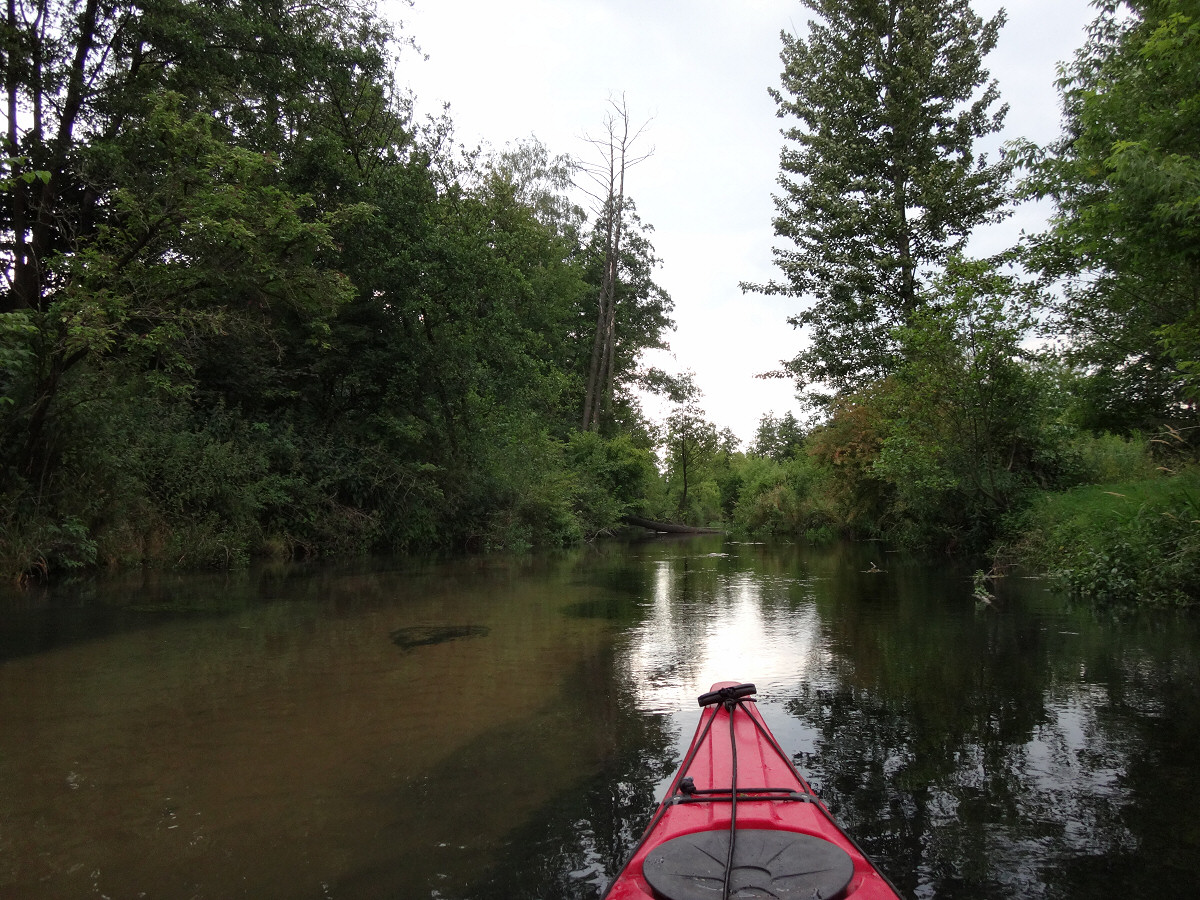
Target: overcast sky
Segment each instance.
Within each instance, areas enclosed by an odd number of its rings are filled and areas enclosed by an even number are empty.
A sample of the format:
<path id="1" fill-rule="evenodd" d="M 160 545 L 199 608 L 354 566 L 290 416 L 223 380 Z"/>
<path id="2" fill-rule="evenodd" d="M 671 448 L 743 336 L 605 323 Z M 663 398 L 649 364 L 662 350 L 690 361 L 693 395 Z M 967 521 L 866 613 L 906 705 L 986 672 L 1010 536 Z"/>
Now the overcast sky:
<path id="1" fill-rule="evenodd" d="M 643 140 L 654 156 L 629 172 L 626 185 L 643 221 L 655 226 L 652 241 L 663 262 L 656 279 L 674 298 L 677 328 L 669 337 L 673 354 L 652 361 L 671 371 L 694 370 L 709 419 L 749 440 L 763 412 L 799 411 L 789 382 L 753 378 L 796 354 L 803 338 L 785 322 L 799 301 L 742 294 L 738 282 L 764 282 L 772 278 L 772 200 L 782 139 L 768 87 L 779 86 L 781 31 L 803 33 L 809 15 L 797 0 L 416 0 L 412 9 L 399 2 L 387 7 L 429 59 L 408 51 L 402 58 L 400 80 L 415 91 L 419 112 L 435 113 L 448 102 L 459 142 L 497 147 L 533 134 L 553 152 L 588 157 L 584 133 L 599 134 L 609 96 L 624 94 L 634 121 L 652 120 Z M 1087 0 L 975 0 L 976 11 L 987 17 L 1004 5 L 1009 21 L 988 64 L 1010 108 L 1005 137 L 1046 142 L 1057 136 L 1060 118 L 1054 82 L 1058 63 L 1071 57 L 1094 14 Z M 977 242 L 980 253 L 1009 245 L 1021 229 L 1037 229 L 1040 211 L 1029 208 Z"/>

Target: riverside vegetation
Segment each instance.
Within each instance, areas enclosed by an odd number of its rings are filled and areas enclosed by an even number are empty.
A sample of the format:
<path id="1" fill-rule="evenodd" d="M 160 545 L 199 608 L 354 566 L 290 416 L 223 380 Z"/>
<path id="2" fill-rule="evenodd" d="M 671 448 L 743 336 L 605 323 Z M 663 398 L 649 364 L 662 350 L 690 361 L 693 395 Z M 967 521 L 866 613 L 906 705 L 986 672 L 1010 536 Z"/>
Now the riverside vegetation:
<path id="1" fill-rule="evenodd" d="M 805 348 L 771 374 L 796 380 L 804 416 L 766 414 L 748 449 L 707 419 L 692 380 L 644 367 L 642 352 L 665 345 L 673 302 L 656 282 L 652 233 L 625 192 L 625 169 L 640 159 L 625 104 L 613 104 L 592 168 L 528 140 L 495 153 L 458 148 L 448 118 L 422 118 L 393 81 L 406 49 L 370 4 L 111 3 L 33 0 L 13 5 L 4 36 L 8 125 L 0 179 L 6 280 L 0 303 L 0 560 L 11 578 L 110 564 L 237 565 L 252 557 L 557 546 L 612 532 L 629 512 L 786 539 L 878 538 L 925 551 L 990 552 L 1055 574 L 1071 592 L 1105 602 L 1191 603 L 1200 597 L 1200 480 L 1194 471 L 1200 283 L 1200 1 L 1100 2 L 1085 45 L 1062 68 L 1063 137 L 1048 147 L 1012 142 L 990 161 L 975 145 L 1000 131 L 1006 110 L 983 62 L 1004 25 L 1003 12 L 984 22 L 965 0 L 913 4 L 803 0 L 814 17 L 803 37 L 785 36 L 778 110 L 786 126 L 775 224 L 780 280 L 745 288 L 796 297 Z M 967 256 L 970 235 L 1037 197 L 1056 209 L 1047 230 L 990 259 Z M 645 391 L 668 395 L 675 407 L 661 426 L 648 421 L 637 399 Z M 589 215 L 572 200 L 581 171 L 599 186 Z"/>

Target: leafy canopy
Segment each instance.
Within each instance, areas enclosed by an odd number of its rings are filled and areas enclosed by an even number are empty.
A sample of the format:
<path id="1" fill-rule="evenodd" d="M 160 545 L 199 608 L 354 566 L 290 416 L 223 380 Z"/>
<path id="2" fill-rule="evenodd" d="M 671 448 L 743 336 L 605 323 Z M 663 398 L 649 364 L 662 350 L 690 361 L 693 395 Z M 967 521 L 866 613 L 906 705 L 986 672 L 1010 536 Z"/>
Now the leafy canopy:
<path id="1" fill-rule="evenodd" d="M 1052 198 L 1058 210 L 1049 231 L 1033 242 L 1031 260 L 1049 280 L 1064 282 L 1054 326 L 1068 337 L 1071 354 L 1104 388 L 1096 394 L 1092 424 L 1122 429 L 1156 426 L 1184 415 L 1200 391 L 1200 178 L 1200 5 L 1196 0 L 1104 0 L 1084 46 L 1064 69 L 1059 83 L 1066 121 L 1062 138 L 1045 151 L 1026 145 L 1025 160 L 1033 169 L 1023 188 L 1028 195 Z"/>
<path id="2" fill-rule="evenodd" d="M 781 157 L 775 233 L 784 243 L 773 251 L 783 279 L 752 289 L 802 298 L 812 304 L 788 321 L 807 332 L 812 344 L 784 366 L 802 385 L 817 382 L 837 390 L 851 390 L 894 371 L 900 352 L 892 330 L 908 323 L 922 303 L 921 285 L 930 272 L 962 248 L 974 226 L 1003 217 L 1010 167 L 1004 160 L 992 163 L 975 152 L 975 141 L 1000 130 L 1007 108 L 998 104 L 998 88 L 983 65 L 983 57 L 995 47 L 1004 13 L 984 23 L 965 0 L 895 0 L 803 0 L 817 16 L 803 37 L 784 34 L 782 90 L 772 90 L 780 118 L 788 120 Z"/>

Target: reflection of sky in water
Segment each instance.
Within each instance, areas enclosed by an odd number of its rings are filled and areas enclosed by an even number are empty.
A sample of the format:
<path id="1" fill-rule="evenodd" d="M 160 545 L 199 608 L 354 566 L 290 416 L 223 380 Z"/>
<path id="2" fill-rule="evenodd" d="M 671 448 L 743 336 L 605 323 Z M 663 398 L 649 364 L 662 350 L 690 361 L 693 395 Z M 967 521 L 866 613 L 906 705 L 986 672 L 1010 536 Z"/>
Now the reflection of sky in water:
<path id="1" fill-rule="evenodd" d="M 944 866 L 948 859 L 964 865 L 982 850 L 988 867 L 1021 896 L 1044 895 L 1048 889 L 1046 861 L 1135 849 L 1138 841 L 1120 822 L 1121 792 L 1131 750 L 1114 739 L 1097 716 L 1111 698 L 1081 670 L 1079 681 L 1049 685 L 1044 700 L 1044 719 L 1020 742 L 1004 745 L 997 771 L 996 747 L 967 738 L 956 750 L 954 768 L 923 787 L 926 851 L 916 863 L 915 896 L 934 897 L 946 886 Z M 670 717 L 676 737 L 676 757 L 682 758 L 700 715 L 695 698 L 719 680 L 754 681 L 766 720 L 788 753 L 821 755 L 826 739 L 816 722 L 788 711 L 784 704 L 807 689 L 838 691 L 845 674 L 844 662 L 817 610 L 814 578 L 738 570 L 710 557 L 680 555 L 657 561 L 646 618 L 629 632 L 625 675 L 643 714 Z M 911 723 L 901 727 L 900 744 L 881 760 L 883 777 L 890 782 L 919 766 Z M 1014 817 L 993 812 L 980 820 L 980 805 L 996 805 L 999 783 L 1021 800 Z M 818 789 L 829 772 L 830 759 L 807 773 Z M 660 798 L 669 780 L 657 785 Z M 906 803 L 906 790 L 894 795 Z"/>
<path id="2" fill-rule="evenodd" d="M 756 683 L 761 700 L 769 700 L 772 692 L 791 694 L 799 683 L 814 680 L 822 661 L 817 615 L 811 601 L 793 609 L 772 601 L 797 583 L 793 578 L 768 578 L 752 573 L 717 574 L 710 596 L 682 600 L 676 590 L 677 560 L 663 560 L 658 563 L 650 614 L 632 634 L 628 659 L 628 674 L 641 708 L 648 713 L 672 713 L 695 707 L 695 698 L 716 682 L 732 680 Z"/>
<path id="3" fill-rule="evenodd" d="M 1055 860 L 1067 861 L 1087 856 L 1104 857 L 1117 852 L 1136 852 L 1139 839 L 1119 820 L 1124 798 L 1121 784 L 1129 761 L 1127 749 L 1117 745 L 1096 719 L 1108 699 L 1100 686 L 1080 684 L 1046 706 L 1046 720 L 1034 730 L 1028 743 L 1010 746 L 1001 778 L 1010 779 L 1020 803 L 1011 816 L 986 821 L 961 813 L 960 800 L 988 796 L 989 780 L 998 777 L 984 747 L 974 744 L 959 750 L 957 770 L 941 784 L 929 785 L 927 858 L 918 865 L 915 897 L 928 900 L 941 895 L 947 860 L 962 859 L 963 836 L 978 846 L 992 871 L 999 874 L 1009 893 L 1023 897 L 1046 896 L 1057 878 Z"/>
<path id="4" fill-rule="evenodd" d="M 700 715 L 695 699 L 719 681 L 754 682 L 760 706 L 772 729 L 788 752 L 813 752 L 817 732 L 784 712 L 782 701 L 795 695 L 801 683 L 821 681 L 830 656 L 821 643 L 821 632 L 811 590 L 804 586 L 804 579 L 765 575 L 759 572 L 716 572 L 716 560 L 703 557 L 687 560 L 692 570 L 683 572 L 683 556 L 658 561 L 649 616 L 630 634 L 626 676 L 643 713 L 668 716 L 674 721 L 679 758 L 685 753 Z M 680 591 L 680 580 L 696 573 L 696 567 L 712 567 L 712 587 L 696 597 Z M 670 779 L 659 786 L 660 796 Z"/>
<path id="5" fill-rule="evenodd" d="M 960 820 L 959 798 L 986 795 L 988 775 L 983 747 L 973 746 L 960 756 L 958 769 L 947 783 L 930 789 L 929 856 L 918 868 L 917 899 L 933 900 L 943 887 L 946 860 L 956 858 L 955 840 L 946 836 L 972 833 L 992 871 L 998 873 L 1009 894 L 1022 897 L 1049 896 L 1058 878 L 1058 865 L 1084 857 L 1104 858 L 1137 851 L 1139 840 L 1121 820 L 1121 809 L 1127 799 L 1121 784 L 1129 764 L 1128 748 L 1120 746 L 1098 721 L 1097 712 L 1109 701 L 1101 686 L 1080 684 L 1046 706 L 1047 720 L 1035 729 L 1028 743 L 1011 746 L 1007 761 L 1007 775 L 1014 783 L 1021 804 L 1007 821 Z"/>
<path id="6" fill-rule="evenodd" d="M 1129 764 L 1128 750 L 1097 722 L 1097 712 L 1110 702 L 1102 686 L 1082 684 L 1073 688 L 1069 696 L 1054 701 L 1047 706 L 1048 722 L 1036 730 L 1032 739 L 1025 747 L 1023 777 L 1027 791 L 1044 805 L 1040 814 L 1063 825 L 1062 841 L 1067 849 L 1083 853 L 1109 852 L 1117 842 L 1131 850 L 1137 840 L 1125 830 L 1123 839 L 1113 840 L 1110 806 L 1119 806 L 1122 799 L 1122 782 Z M 1098 845 L 1095 837 L 1104 831 L 1106 840 Z M 1105 822 L 1098 822 L 1098 816 L 1105 816 Z"/>

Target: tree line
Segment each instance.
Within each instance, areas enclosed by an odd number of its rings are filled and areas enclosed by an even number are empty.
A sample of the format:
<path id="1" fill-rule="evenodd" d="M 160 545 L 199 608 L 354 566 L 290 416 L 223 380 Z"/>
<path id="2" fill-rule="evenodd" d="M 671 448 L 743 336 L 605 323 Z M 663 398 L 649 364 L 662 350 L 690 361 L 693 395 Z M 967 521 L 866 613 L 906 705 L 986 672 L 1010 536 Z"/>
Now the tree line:
<path id="1" fill-rule="evenodd" d="M 777 280 L 744 288 L 795 298 L 802 348 L 770 374 L 797 382 L 802 415 L 766 416 L 748 449 L 705 417 L 694 381 L 643 367 L 642 351 L 665 346 L 673 301 L 654 279 L 657 256 L 624 178 L 646 152 L 623 99 L 613 101 L 588 166 L 530 140 L 498 151 L 459 147 L 449 117 L 423 116 L 394 80 L 407 46 L 369 2 L 12 0 L 5 20 L 0 323 L 0 555 L 11 575 L 109 563 L 232 564 L 260 553 L 296 555 L 547 546 L 612 532 L 627 512 L 794 538 L 878 537 L 918 549 L 995 552 L 1059 571 L 1073 590 L 1101 598 L 1194 599 L 1200 574 L 1192 471 L 1200 336 L 1198 244 L 1200 5 L 1193 0 L 1102 0 L 1082 48 L 1061 67 L 1062 138 L 1044 148 L 1017 140 L 989 153 L 1008 111 L 985 63 L 1003 31 L 1004 12 L 985 20 L 964 0 L 801 0 L 813 17 L 803 33 L 782 35 L 783 80 L 773 93 L 784 129 L 775 217 Z M 1031 199 L 1049 200 L 1055 211 L 1047 229 L 988 259 L 970 255 L 972 234 Z M 637 400 L 645 389 L 668 395 L 676 405 L 661 426 L 648 421 Z M 591 210 L 576 205 L 581 176 L 590 181 Z"/>
<path id="2" fill-rule="evenodd" d="M 656 476 L 652 434 L 635 398 L 638 385 L 671 382 L 639 366 L 643 350 L 663 346 L 673 301 L 653 279 L 657 262 L 648 227 L 622 189 L 602 197 L 591 221 L 571 198 L 578 165 L 531 140 L 495 152 L 462 148 L 447 116 L 422 117 L 394 79 L 407 48 L 370 2 L 13 0 L 3 30 L 6 128 L 0 179 L 4 281 L 0 299 L 0 558 L 11 576 L 101 564 L 229 565 L 261 553 L 292 556 L 562 544 L 610 530 Z M 607 301 L 597 326 L 597 295 Z"/>

